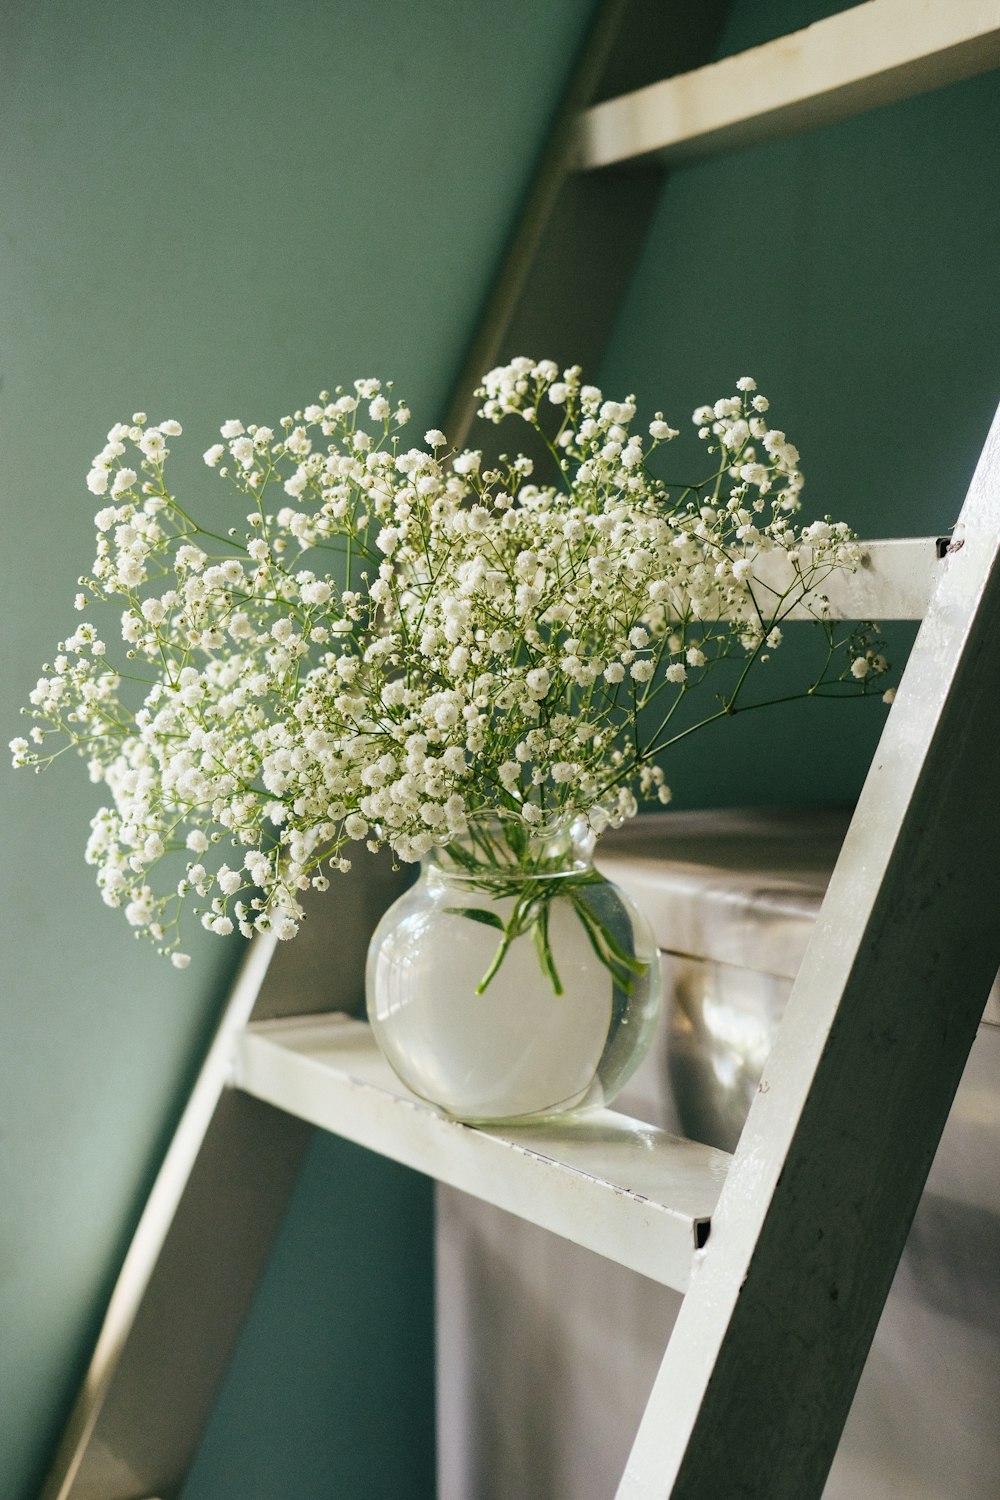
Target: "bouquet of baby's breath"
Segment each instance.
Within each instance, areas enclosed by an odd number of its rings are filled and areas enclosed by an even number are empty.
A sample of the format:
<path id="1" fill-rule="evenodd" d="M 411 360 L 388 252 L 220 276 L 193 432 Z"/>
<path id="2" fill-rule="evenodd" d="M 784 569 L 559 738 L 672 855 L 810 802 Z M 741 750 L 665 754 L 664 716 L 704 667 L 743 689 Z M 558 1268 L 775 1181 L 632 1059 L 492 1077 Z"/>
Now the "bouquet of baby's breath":
<path id="1" fill-rule="evenodd" d="M 189 902 L 211 931 L 296 933 L 302 892 L 348 866 L 351 845 L 386 846 L 403 862 L 445 845 L 466 870 L 516 867 L 530 835 L 566 818 L 586 819 L 595 834 L 635 813 L 639 796 L 668 802 L 662 756 L 679 737 L 743 707 L 749 673 L 780 646 L 784 619 L 805 600 L 828 637 L 823 666 L 803 694 L 867 692 L 886 665 L 868 629 L 837 636 L 817 592 L 833 569 L 857 565 L 858 546 L 844 523 L 796 524 L 802 481 L 796 448 L 770 422 L 753 380 L 693 415 L 708 458 L 706 479 L 693 485 L 655 477 L 651 457 L 678 435 L 661 414 L 634 433 L 635 400 L 611 401 L 572 370 L 523 358 L 488 373 L 478 393 L 486 422 L 525 422 L 542 436 L 551 471 L 543 475 L 522 455 L 487 466 L 476 449 L 454 452 L 436 429 L 413 447 L 399 437 L 411 414 L 378 379 L 359 380 L 269 428 L 228 420 L 204 459 L 235 490 L 246 525 L 221 536 L 203 528 L 167 486 L 168 443 L 182 432 L 175 420 L 151 424 L 142 412 L 112 429 L 88 476 L 89 490 L 103 498 L 93 573 L 80 581 L 77 608 L 112 605 L 117 653 L 89 619 L 68 638 L 31 695 L 32 739 L 11 742 L 15 764 L 42 765 L 75 746 L 110 797 L 94 818 L 87 852 L 104 899 L 182 968 L 178 919 Z M 691 722 L 681 706 L 727 658 L 726 685 Z M 544 910 L 519 916 L 538 936 Z M 485 835 L 482 814 L 499 814 Z"/>

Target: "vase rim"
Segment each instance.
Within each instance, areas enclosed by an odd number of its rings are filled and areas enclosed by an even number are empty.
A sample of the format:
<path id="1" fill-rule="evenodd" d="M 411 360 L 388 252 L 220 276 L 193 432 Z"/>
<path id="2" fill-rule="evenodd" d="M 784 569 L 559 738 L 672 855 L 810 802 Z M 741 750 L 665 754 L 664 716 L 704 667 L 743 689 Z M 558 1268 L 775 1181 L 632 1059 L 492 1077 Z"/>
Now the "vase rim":
<path id="1" fill-rule="evenodd" d="M 466 831 L 446 844 L 435 845 L 424 858 L 425 865 L 439 869 L 452 878 L 483 879 L 494 873 L 498 877 L 509 876 L 512 869 L 520 868 L 526 877 L 535 874 L 552 877 L 551 863 L 559 862 L 569 874 L 590 866 L 596 839 L 587 820 L 578 813 L 564 814 L 535 825 L 526 824 L 517 813 L 506 809 L 478 812 L 469 818 Z M 498 842 L 492 850 L 484 849 L 471 868 L 454 854 L 455 846 L 476 855 L 477 834 L 493 834 Z M 513 848 L 505 830 L 516 829 L 525 837 L 523 849 Z M 532 871 L 531 866 L 544 859 L 550 868 Z"/>

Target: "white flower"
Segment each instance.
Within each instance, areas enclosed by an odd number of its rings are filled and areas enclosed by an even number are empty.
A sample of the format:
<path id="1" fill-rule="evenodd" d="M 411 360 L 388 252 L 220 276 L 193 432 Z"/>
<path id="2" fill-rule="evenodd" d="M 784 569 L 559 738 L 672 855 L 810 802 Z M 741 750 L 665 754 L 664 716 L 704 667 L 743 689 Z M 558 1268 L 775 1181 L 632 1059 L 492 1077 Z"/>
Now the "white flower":
<path id="1" fill-rule="evenodd" d="M 125 908 L 125 919 L 131 925 L 137 927 L 147 926 L 152 919 L 152 907 L 151 896 L 145 889 L 142 894 L 128 903 Z"/>
<path id="2" fill-rule="evenodd" d="M 313 580 L 303 585 L 301 589 L 301 596 L 304 602 L 311 605 L 322 605 L 328 602 L 332 596 L 332 589 L 330 583 L 325 580 Z"/>
<path id="3" fill-rule="evenodd" d="M 755 654 L 780 642 L 779 617 L 835 566 L 852 566 L 857 548 L 840 523 L 792 524 L 802 485 L 797 449 L 762 416 L 767 404 L 745 376 L 731 394 L 694 412 L 709 449 L 707 484 L 673 494 L 645 466 L 650 447 L 678 436 L 660 411 L 636 434 L 637 399 L 607 399 L 574 368 L 520 355 L 487 374 L 478 393 L 486 418 L 537 424 L 556 452 L 550 468 L 517 453 L 496 463 L 469 449 L 447 461 L 445 434 L 429 427 L 422 447 L 403 448 L 394 433 L 410 411 L 374 378 L 328 393 L 271 427 L 230 419 L 203 458 L 245 496 L 227 540 L 166 485 L 167 440 L 181 435 L 179 422 L 115 424 L 87 479 L 99 502 L 95 561 L 79 585 L 81 609 L 111 601 L 123 646 L 109 657 L 96 625 L 81 622 L 30 694 L 31 736 L 11 742 L 15 764 L 42 763 L 68 743 L 84 750 L 89 776 L 107 790 L 86 846 L 104 901 L 182 968 L 176 923 L 189 903 L 210 931 L 294 935 L 302 919 L 298 892 L 329 885 L 328 873 L 347 867 L 346 845 L 359 839 L 406 862 L 465 834 L 469 821 L 499 801 L 536 827 L 561 813 L 580 814 L 594 833 L 636 811 L 636 795 L 668 801 L 656 743 L 636 733 L 635 714 L 661 685 L 694 686 L 742 644 Z M 799 563 L 793 591 L 750 621 L 747 587 L 754 557 L 776 549 Z M 863 692 L 886 665 L 869 634 L 838 662 L 841 683 Z M 192 862 L 180 879 L 162 857 L 180 845 Z M 138 450 L 146 483 L 124 466 Z M 719 606 L 744 617 L 716 624 Z"/>
<path id="4" fill-rule="evenodd" d="M 255 460 L 255 449 L 253 441 L 249 436 L 242 436 L 237 438 L 230 443 L 230 451 L 234 460 L 247 470 L 251 468 Z"/>
<path id="5" fill-rule="evenodd" d="M 182 970 L 188 967 L 190 963 L 190 955 L 181 951 L 175 950 L 170 954 L 171 964 L 178 970 Z"/>
<path id="6" fill-rule="evenodd" d="M 121 468 L 117 472 L 112 483 L 111 490 L 112 497 L 116 498 L 133 488 L 137 480 L 137 475 L 135 471 L 129 468 Z"/>
<path id="7" fill-rule="evenodd" d="M 161 623 L 165 617 L 166 611 L 161 601 L 155 597 L 144 600 L 141 606 L 141 612 L 146 621 L 155 627 Z"/>
<path id="8" fill-rule="evenodd" d="M 515 760 L 507 760 L 498 767 L 498 776 L 505 789 L 509 792 L 513 792 L 520 786 L 521 776 L 520 764 Z"/>

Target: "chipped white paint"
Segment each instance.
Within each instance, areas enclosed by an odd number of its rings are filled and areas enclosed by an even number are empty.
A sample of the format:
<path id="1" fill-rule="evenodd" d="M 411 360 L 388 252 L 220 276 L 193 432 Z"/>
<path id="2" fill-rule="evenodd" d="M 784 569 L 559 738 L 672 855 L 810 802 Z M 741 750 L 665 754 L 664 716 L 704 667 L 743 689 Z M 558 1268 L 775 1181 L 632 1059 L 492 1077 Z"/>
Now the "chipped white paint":
<path id="1" fill-rule="evenodd" d="M 609 1110 L 596 1111 L 569 1123 L 476 1129 L 450 1119 L 406 1090 L 384 1062 L 365 1023 L 337 1015 L 251 1024 L 240 1041 L 237 1086 L 268 1103 L 540 1225 L 679 1291 L 688 1285 L 698 1239 L 703 1239 L 731 1158 L 726 1153 L 677 1138 Z"/>
<path id="2" fill-rule="evenodd" d="M 670 162 L 747 145 L 830 122 L 983 72 L 1000 64 L 1000 3 L 996 0 L 868 0 L 799 31 L 693 71 L 672 77 L 589 108 L 579 118 L 578 166 L 589 170 L 652 154 Z"/>

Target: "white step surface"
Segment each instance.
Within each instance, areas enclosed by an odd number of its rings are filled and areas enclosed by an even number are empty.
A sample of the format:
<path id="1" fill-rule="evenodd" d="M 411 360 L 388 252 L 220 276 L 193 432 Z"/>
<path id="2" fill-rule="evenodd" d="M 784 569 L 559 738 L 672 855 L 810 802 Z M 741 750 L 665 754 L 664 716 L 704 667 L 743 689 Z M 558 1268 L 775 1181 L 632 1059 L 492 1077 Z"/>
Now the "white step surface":
<path id="1" fill-rule="evenodd" d="M 566 1122 L 517 1127 L 472 1127 L 453 1120 L 409 1092 L 384 1062 L 365 1023 L 338 1014 L 254 1023 L 239 1040 L 234 1081 L 239 1088 L 279 1108 L 537 1224 L 678 1291 L 686 1291 L 700 1247 L 707 1241 L 712 1215 L 731 1159 L 726 1152 L 681 1139 L 609 1110 L 594 1111 Z"/>

